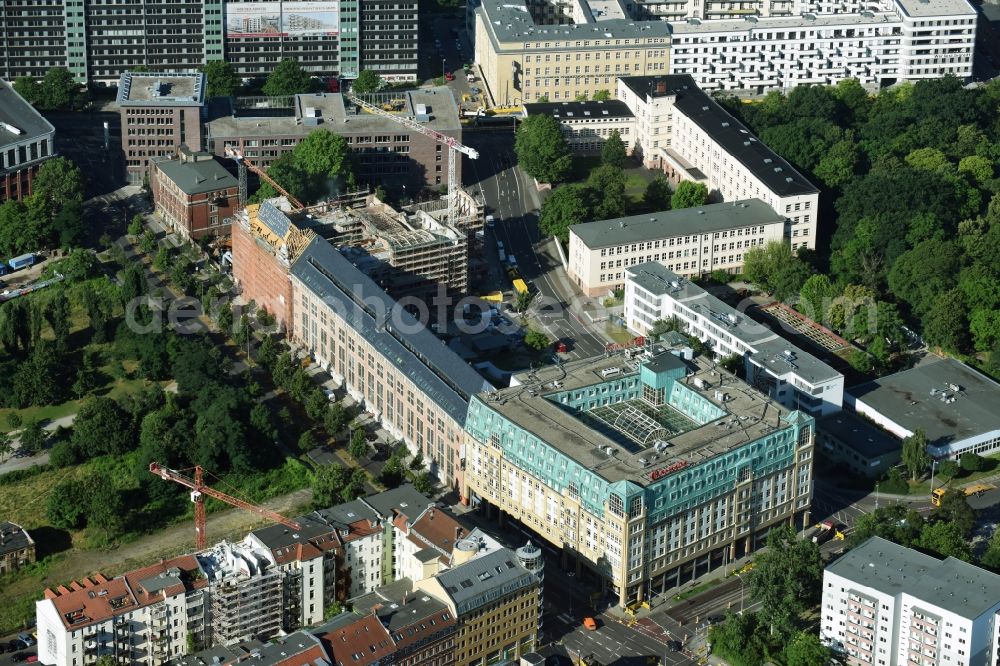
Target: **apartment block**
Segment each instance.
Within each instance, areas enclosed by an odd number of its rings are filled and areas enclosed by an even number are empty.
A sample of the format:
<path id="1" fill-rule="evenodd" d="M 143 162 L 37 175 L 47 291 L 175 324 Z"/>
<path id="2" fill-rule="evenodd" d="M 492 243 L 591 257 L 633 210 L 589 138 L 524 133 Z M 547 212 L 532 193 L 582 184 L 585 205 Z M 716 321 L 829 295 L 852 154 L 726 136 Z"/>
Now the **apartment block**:
<path id="1" fill-rule="evenodd" d="M 742 259 L 746 250 L 784 239 L 786 219 L 760 200 L 752 199 L 633 216 L 611 220 L 587 222 L 570 226 L 567 275 L 588 296 L 600 296 L 625 287 L 627 267 L 652 261 L 659 262 L 679 275 L 694 278 L 719 270 L 738 274 L 742 269 Z"/>
<path id="2" fill-rule="evenodd" d="M 469 4 L 474 20 L 476 62 L 480 65 L 488 92 L 498 105 L 543 101 L 566 101 L 604 89 L 612 91 L 616 76 L 690 74 L 702 89 L 757 94 L 811 84 L 832 84 L 853 77 L 868 87 L 882 87 L 901 81 L 954 75 L 966 79 L 971 77 L 976 14 L 967 0 L 881 0 L 869 3 L 820 1 L 804 4 L 791 0 L 682 2 L 530 1 L 483 0 Z"/>
<path id="3" fill-rule="evenodd" d="M 117 663 L 158 665 L 186 653 L 188 635 L 198 644 L 211 639 L 207 623 L 209 582 L 198 558 L 187 555 L 110 579 L 100 574 L 46 591 L 43 600 L 37 602 L 38 657 L 41 663 L 62 666 L 79 666 L 96 663 L 101 657 L 109 657 Z"/>
<path id="4" fill-rule="evenodd" d="M 511 550 L 505 548 L 476 558 L 429 578 L 415 583 L 415 590 L 444 602 L 452 615 L 458 618 L 458 631 L 455 639 L 454 666 L 483 666 L 513 660 L 536 649 L 538 640 L 539 602 L 541 582 L 537 576 L 523 567 Z"/>
<path id="5" fill-rule="evenodd" d="M 635 114 L 637 127 L 633 152 L 640 154 L 647 167 L 662 170 L 672 182 L 691 181 L 704 183 L 715 200 L 732 201 L 748 199 L 760 199 L 788 220 L 785 235 L 793 247 L 815 248 L 819 198 L 819 190 L 787 162 L 764 144 L 743 125 L 700 89 L 692 76 L 685 74 L 659 77 L 624 77 L 618 80 L 617 95 Z"/>
<path id="6" fill-rule="evenodd" d="M 164 3 L 141 0 L 124 4 L 99 0 L 81 0 L 69 3 L 46 0 L 34 0 L 18 3 L 6 3 L 0 12 L 0 36 L 3 46 L 0 75 L 11 80 L 23 75 L 40 79 L 51 66 L 66 66 L 81 83 L 112 87 L 126 70 L 141 65 L 153 71 L 192 72 L 208 61 L 226 59 L 243 78 L 266 77 L 283 58 L 296 58 L 310 74 L 354 78 L 363 69 L 375 69 L 389 82 L 416 81 L 418 4 L 414 2 L 302 2 L 295 0 L 256 2 L 252 0 L 170 0 Z"/>
<path id="7" fill-rule="evenodd" d="M 10 200 L 22 200 L 31 193 L 32 179 L 43 162 L 56 154 L 55 147 L 55 131 L 52 125 L 42 116 L 6 81 L 0 80 L 0 203 Z"/>
<path id="8" fill-rule="evenodd" d="M 352 600 L 352 608 L 357 615 L 376 617 L 390 637 L 394 650 L 386 662 L 400 666 L 451 666 L 454 662 L 457 630 L 457 619 L 447 604 L 436 598 L 412 589 L 411 580 L 403 579 L 382 587 L 370 594 Z M 343 645 L 337 652 L 344 651 Z"/>
<path id="9" fill-rule="evenodd" d="M 471 503 L 511 516 L 564 553 L 579 574 L 585 567 L 623 607 L 663 593 L 760 548 L 773 525 L 807 525 L 811 494 L 814 420 L 804 412 L 788 410 L 703 358 L 685 361 L 670 353 L 639 349 L 637 353 L 612 352 L 605 356 L 576 360 L 513 377 L 511 387 L 473 398 L 466 422 L 467 464 L 465 478 Z"/>
<path id="10" fill-rule="evenodd" d="M 17 570 L 36 561 L 36 546 L 33 539 L 23 527 L 8 521 L 0 523 L 0 576 Z"/>
<path id="11" fill-rule="evenodd" d="M 204 152 L 196 153 L 183 146 L 177 149 L 175 158 L 151 158 L 150 183 L 156 212 L 170 230 L 189 240 L 197 240 L 206 236 L 229 236 L 233 218 L 239 203 L 239 189 L 237 179 L 218 162 L 212 154 Z"/>
<path id="12" fill-rule="evenodd" d="M 293 312 L 291 338 L 305 349 L 367 411 L 375 416 L 386 430 L 405 443 L 413 454 L 419 453 L 442 483 L 461 491 L 464 464 L 463 429 L 470 397 L 490 388 L 486 381 L 344 256 L 322 238 L 314 239 L 291 266 Z"/>
<path id="13" fill-rule="evenodd" d="M 941 560 L 878 537 L 872 537 L 828 566 L 824 573 L 821 612 L 821 638 L 837 650 L 849 666 L 949 664 L 960 666 L 984 666 L 997 663 L 998 613 L 1000 609 L 1000 576 L 952 557 Z"/>
<path id="14" fill-rule="evenodd" d="M 893 83 L 954 75 L 961 79 L 971 78 L 976 25 L 975 9 L 965 0 L 894 0 L 878 4 L 874 10 L 864 9 L 850 13 L 822 14 L 806 13 L 796 16 L 758 19 L 754 16 L 716 21 L 689 20 L 672 24 L 671 73 L 689 73 L 703 89 L 760 93 L 775 89 L 787 90 L 799 85 L 830 85 L 851 77 L 870 87 L 884 87 Z"/>
<path id="15" fill-rule="evenodd" d="M 928 453 L 936 460 L 958 460 L 964 452 L 988 455 L 1000 450 L 1000 417 L 995 406 L 1000 404 L 1000 384 L 960 361 L 949 358 L 933 358 L 928 362 L 851 388 L 844 400 L 850 408 L 900 439 L 911 436 L 918 428 L 924 432 L 928 441 Z"/>
<path id="16" fill-rule="evenodd" d="M 339 93 L 322 93 L 282 98 L 237 98 L 214 105 L 205 127 L 209 149 L 222 158 L 229 148 L 241 150 L 244 156 L 260 166 L 267 167 L 282 154 L 291 150 L 310 132 L 329 130 L 345 138 L 355 159 L 355 171 L 360 183 L 415 194 L 424 188 L 447 184 L 449 151 L 433 139 L 384 117 L 364 112 Z M 462 129 L 454 96 L 446 86 L 393 93 L 379 93 L 369 96 L 370 101 L 448 136 L 461 140 Z M 342 194 L 346 184 L 336 184 L 330 196 Z M 456 175 L 461 183 L 461 162 L 456 162 Z"/>
<path id="17" fill-rule="evenodd" d="M 201 115 L 204 107 L 206 79 L 204 74 L 132 73 L 125 70 L 119 82 L 117 101 L 121 116 L 122 144 L 128 178 L 132 184 L 141 184 L 149 175 L 150 159 L 172 157 L 177 148 L 182 145 L 194 152 L 202 152 Z"/>
<path id="18" fill-rule="evenodd" d="M 650 262 L 626 269 L 624 312 L 627 328 L 641 335 L 646 335 L 657 320 L 676 320 L 683 331 L 707 343 L 717 357 L 736 355 L 744 359 L 747 383 L 789 409 L 798 410 L 818 417 L 840 411 L 844 400 L 844 376 L 812 355 L 796 347 L 773 331 L 723 302 L 660 263 Z"/>

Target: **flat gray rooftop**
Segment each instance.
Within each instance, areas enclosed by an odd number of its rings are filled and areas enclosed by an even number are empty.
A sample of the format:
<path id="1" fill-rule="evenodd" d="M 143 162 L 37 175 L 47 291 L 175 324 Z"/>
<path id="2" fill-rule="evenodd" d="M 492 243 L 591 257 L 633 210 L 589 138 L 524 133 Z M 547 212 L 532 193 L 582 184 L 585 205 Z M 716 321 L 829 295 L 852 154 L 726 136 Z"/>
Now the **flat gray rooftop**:
<path id="1" fill-rule="evenodd" d="M 898 4 L 908 16 L 917 17 L 959 16 L 964 15 L 974 18 L 976 13 L 975 9 L 965 0 L 897 0 Z"/>
<path id="2" fill-rule="evenodd" d="M 485 404 L 511 422 L 529 431 L 570 458 L 612 483 L 623 480 L 630 480 L 642 486 L 650 485 L 649 471 L 681 460 L 695 466 L 786 426 L 781 420 L 789 411 L 708 360 L 699 358 L 686 363 L 688 376 L 681 382 L 727 412 L 722 418 L 669 437 L 670 446 L 656 459 L 653 445 L 631 452 L 624 451 L 620 440 L 612 439 L 566 410 L 547 396 L 620 379 L 638 373 L 640 358 L 628 359 L 622 352 L 607 356 L 599 356 L 541 368 L 532 373 L 516 376 L 521 385 L 502 389 L 493 395 L 479 397 Z M 622 372 L 606 379 L 601 371 L 618 367 Z M 728 401 L 718 401 L 713 393 L 718 390 L 728 395 Z M 610 457 L 602 450 L 609 446 L 617 451 Z M 695 378 L 704 382 L 704 390 L 695 386 Z M 648 466 L 640 462 L 640 457 L 653 464 Z"/>
<path id="3" fill-rule="evenodd" d="M 118 104 L 124 106 L 202 106 L 205 100 L 205 75 L 201 73 L 182 74 L 178 73 L 133 73 L 126 71 L 120 77 L 117 99 Z"/>
<path id="4" fill-rule="evenodd" d="M 800 377 L 813 383 L 824 382 L 841 376 L 839 372 L 811 354 L 800 349 L 768 327 L 754 320 L 657 262 L 649 262 L 631 267 L 627 270 L 633 282 L 642 288 L 657 295 L 668 294 L 672 298 L 709 319 L 717 326 L 755 350 L 751 355 L 755 362 L 778 375 L 793 372 Z M 794 369 L 784 357 L 786 351 L 794 353 Z"/>
<path id="5" fill-rule="evenodd" d="M 294 106 L 281 109 L 262 108 L 256 114 L 253 108 L 240 108 L 237 112 L 212 118 L 207 124 L 210 138 L 221 138 L 238 136 L 251 137 L 298 136 L 307 134 L 317 129 L 326 129 L 341 135 L 367 134 L 377 132 L 389 134 L 410 134 L 409 130 L 394 120 L 362 111 L 338 93 L 295 95 Z M 380 104 L 398 100 L 403 100 L 402 110 L 397 115 L 413 119 L 417 118 L 417 105 L 424 105 L 428 118 L 420 124 L 437 131 L 460 131 L 461 127 L 457 104 L 450 89 L 446 87 L 431 88 L 391 93 L 380 93 L 368 100 Z M 315 123 L 306 122 L 310 117 Z"/>
<path id="6" fill-rule="evenodd" d="M 42 116 L 22 97 L 16 91 L 10 83 L 0 80 L 0 122 L 7 124 L 19 131 L 20 133 L 12 131 L 0 124 L 0 147 L 32 140 L 54 133 L 54 127 Z"/>
<path id="7" fill-rule="evenodd" d="M 663 21 L 636 21 L 618 18 L 579 24 L 553 25 L 535 23 L 524 0 L 483 0 L 478 12 L 482 12 L 485 22 L 489 24 L 491 38 L 499 49 L 500 43 L 521 42 L 513 46 L 520 50 L 524 48 L 523 42 L 553 40 L 599 40 L 629 38 L 670 38 L 670 24 Z M 593 44 L 582 48 L 593 51 L 597 46 Z M 560 49 L 573 49 L 573 45 L 564 45 Z"/>
<path id="8" fill-rule="evenodd" d="M 902 441 L 897 437 L 879 428 L 861 416 L 849 411 L 843 411 L 817 419 L 817 430 L 827 433 L 863 457 L 868 458 L 889 453 L 901 451 Z"/>
<path id="9" fill-rule="evenodd" d="M 941 560 L 879 537 L 872 537 L 828 566 L 827 571 L 850 579 L 860 586 L 871 588 L 890 596 L 907 593 L 925 604 L 936 606 L 968 619 L 974 619 L 1000 603 L 1000 576 L 952 557 Z"/>
<path id="10" fill-rule="evenodd" d="M 571 226 L 570 232 L 580 238 L 587 247 L 595 249 L 679 236 L 777 223 L 784 224 L 784 218 L 776 213 L 769 205 L 757 199 L 746 200 L 706 205 L 695 208 L 663 211 L 615 219 L 582 223 Z"/>
<path id="11" fill-rule="evenodd" d="M 908 369 L 849 389 L 850 395 L 911 432 L 919 428 L 923 430 L 931 444 L 942 445 L 1000 429 L 1000 384 L 955 359 L 944 358 Z"/>

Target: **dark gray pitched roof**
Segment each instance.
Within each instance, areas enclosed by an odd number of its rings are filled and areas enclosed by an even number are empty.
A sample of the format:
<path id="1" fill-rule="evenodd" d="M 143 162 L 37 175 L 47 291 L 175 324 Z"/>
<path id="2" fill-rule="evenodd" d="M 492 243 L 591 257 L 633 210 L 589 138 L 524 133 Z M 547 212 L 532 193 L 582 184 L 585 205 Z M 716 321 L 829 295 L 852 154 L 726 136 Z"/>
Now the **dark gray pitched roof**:
<path id="1" fill-rule="evenodd" d="M 4 554 L 21 550 L 34 542 L 24 529 L 14 523 L 8 522 L 2 522 L 0 525 L 0 554 Z"/>
<path id="2" fill-rule="evenodd" d="M 675 75 L 622 77 L 621 81 L 641 98 L 675 95 L 674 106 L 688 117 L 717 142 L 728 153 L 747 167 L 757 178 L 780 196 L 817 193 L 818 189 L 785 160 L 764 144 L 744 125 L 730 114 L 698 87 L 693 78 L 687 74 Z M 656 93 L 656 85 L 661 82 L 666 84 L 666 91 Z"/>
<path id="3" fill-rule="evenodd" d="M 468 612 L 499 597 L 538 583 L 536 576 L 520 565 L 514 552 L 504 547 L 492 553 L 483 555 L 457 567 L 439 573 L 436 577 L 448 595 L 452 598 L 459 614 Z"/>
<path id="4" fill-rule="evenodd" d="M 784 222 L 785 218 L 777 214 L 769 205 L 758 199 L 745 200 L 711 204 L 692 208 L 662 211 L 608 220 L 588 222 L 572 225 L 570 229 L 588 248 L 596 249 L 671 237 Z"/>
<path id="5" fill-rule="evenodd" d="M 157 168 L 186 194 L 191 195 L 204 193 L 238 186 L 238 180 L 232 175 L 215 159 L 206 159 L 190 162 L 173 159 L 154 159 Z"/>
<path id="6" fill-rule="evenodd" d="M 22 133 L 12 132 L 0 124 L 0 146 L 17 143 L 37 138 L 54 132 L 53 126 L 32 107 L 24 98 L 20 96 L 10 83 L 0 80 L 0 121 L 17 129 Z"/>
<path id="7" fill-rule="evenodd" d="M 633 118 L 634 114 L 624 102 L 618 100 L 596 101 L 572 101 L 524 104 L 524 108 L 527 115 L 550 115 L 554 117 L 567 120 L 588 118 Z"/>
<path id="8" fill-rule="evenodd" d="M 432 500 L 417 491 L 412 484 L 408 483 L 395 488 L 363 498 L 362 501 L 373 509 L 384 518 L 391 519 L 394 510 L 398 510 L 413 520 L 431 504 Z"/>
<path id="9" fill-rule="evenodd" d="M 316 237 L 300 255 L 292 266 L 291 273 L 318 297 L 327 302 L 386 359 L 397 367 L 424 393 L 459 424 L 464 424 L 470 396 L 493 389 L 482 377 L 325 240 Z"/>

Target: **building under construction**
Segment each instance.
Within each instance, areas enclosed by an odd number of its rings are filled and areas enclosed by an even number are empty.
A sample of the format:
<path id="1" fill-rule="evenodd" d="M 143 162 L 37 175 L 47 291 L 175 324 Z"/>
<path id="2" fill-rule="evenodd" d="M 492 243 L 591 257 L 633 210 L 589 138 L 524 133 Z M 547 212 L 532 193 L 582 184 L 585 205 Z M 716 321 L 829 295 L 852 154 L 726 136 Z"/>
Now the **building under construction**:
<path id="1" fill-rule="evenodd" d="M 440 284 L 452 295 L 465 294 L 468 287 L 470 243 L 483 224 L 483 204 L 460 188 L 456 193 L 453 223 L 448 217 L 449 203 L 446 197 L 416 204 L 397 210 L 366 192 L 359 193 L 297 211 L 283 197 L 245 206 L 233 226 L 233 273 L 245 300 L 252 300 L 272 314 L 281 328 L 288 329 L 291 315 L 291 289 L 287 271 L 300 252 L 317 234 L 327 239 L 355 264 L 395 298 L 406 296 L 424 298 L 435 295 Z"/>
<path id="2" fill-rule="evenodd" d="M 282 629 L 283 609 L 283 588 L 282 573 L 279 569 L 270 567 L 268 558 L 245 544 L 221 542 L 207 552 L 196 556 L 209 584 L 212 641 L 213 645 L 229 645 L 256 639 L 266 639 L 275 635 Z"/>

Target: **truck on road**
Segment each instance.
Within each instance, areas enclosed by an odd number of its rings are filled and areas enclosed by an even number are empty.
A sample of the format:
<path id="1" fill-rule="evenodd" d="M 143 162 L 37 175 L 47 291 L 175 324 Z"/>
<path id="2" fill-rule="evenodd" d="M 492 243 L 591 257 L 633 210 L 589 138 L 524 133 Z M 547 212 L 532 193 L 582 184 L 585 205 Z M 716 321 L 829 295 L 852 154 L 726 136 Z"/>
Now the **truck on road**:
<path id="1" fill-rule="evenodd" d="M 837 532 L 836 525 L 833 520 L 825 520 L 815 526 L 809 535 L 811 542 L 818 544 L 823 544 L 834 536 Z"/>
<path id="2" fill-rule="evenodd" d="M 18 270 L 32 266 L 35 262 L 35 255 L 29 253 L 12 258 L 7 262 L 11 270 Z"/>
<path id="3" fill-rule="evenodd" d="M 996 486 L 988 483 L 975 483 L 965 487 L 957 489 L 963 492 L 966 497 L 977 497 L 989 491 L 996 489 Z M 950 490 L 944 487 L 940 487 L 933 490 L 931 494 L 931 504 L 937 507 L 941 506 L 942 497 Z"/>

